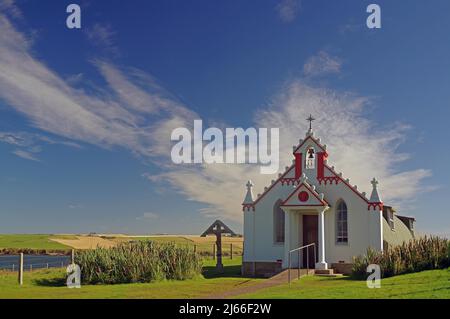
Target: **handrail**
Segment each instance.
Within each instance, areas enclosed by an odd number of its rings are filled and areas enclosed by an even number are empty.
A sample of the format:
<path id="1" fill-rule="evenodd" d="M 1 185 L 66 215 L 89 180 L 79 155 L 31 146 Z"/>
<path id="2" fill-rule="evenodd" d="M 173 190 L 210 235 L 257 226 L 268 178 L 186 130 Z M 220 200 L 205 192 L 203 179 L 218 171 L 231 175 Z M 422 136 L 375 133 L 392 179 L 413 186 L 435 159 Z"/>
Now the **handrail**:
<path id="1" fill-rule="evenodd" d="M 311 246 L 315 246 L 315 243 L 313 243 L 311 244 L 305 245 L 292 250 L 290 250 L 290 254 L 291 253 L 295 251 L 303 249 Z"/>
<path id="2" fill-rule="evenodd" d="M 298 251 L 298 280 L 300 277 L 300 251 L 304 249 L 309 247 L 314 246 L 314 251 L 313 249 L 314 256 L 314 260 L 316 263 L 316 248 L 315 250 L 316 243 L 310 243 L 312 244 L 305 245 L 294 249 L 289 251 L 288 256 L 288 282 L 290 286 L 291 280 L 291 253 Z M 309 249 L 306 250 L 307 256 L 307 274 L 309 274 Z"/>

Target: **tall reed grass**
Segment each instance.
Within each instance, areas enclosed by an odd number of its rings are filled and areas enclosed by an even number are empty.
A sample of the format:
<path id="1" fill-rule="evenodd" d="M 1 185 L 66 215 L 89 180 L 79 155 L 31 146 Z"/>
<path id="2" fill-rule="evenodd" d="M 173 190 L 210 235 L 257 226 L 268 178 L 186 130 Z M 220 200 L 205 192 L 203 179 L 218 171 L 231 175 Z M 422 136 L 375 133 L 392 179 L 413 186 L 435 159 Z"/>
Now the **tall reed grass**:
<path id="1" fill-rule="evenodd" d="M 389 277 L 401 274 L 408 273 L 417 272 L 425 270 L 440 269 L 450 267 L 450 242 L 448 239 L 431 236 L 432 237 L 424 237 L 412 240 L 401 245 L 386 249 L 382 252 L 376 251 L 372 249 L 368 249 L 366 255 L 354 258 L 353 263 L 352 274 L 354 277 L 362 279 L 367 277 L 366 269 L 369 264 L 376 264 L 381 267 L 381 277 Z"/>
<path id="2" fill-rule="evenodd" d="M 91 250 L 77 251 L 75 255 L 75 263 L 79 265 L 81 269 L 81 275 L 83 283 L 95 284 L 99 283 L 106 284 L 149 282 L 167 279 L 182 280 L 193 278 L 201 273 L 202 266 L 201 257 L 192 250 L 187 247 L 179 246 L 173 243 L 158 243 L 151 241 L 138 241 L 132 242 L 122 243 L 115 247 L 111 248 L 98 248 Z"/>

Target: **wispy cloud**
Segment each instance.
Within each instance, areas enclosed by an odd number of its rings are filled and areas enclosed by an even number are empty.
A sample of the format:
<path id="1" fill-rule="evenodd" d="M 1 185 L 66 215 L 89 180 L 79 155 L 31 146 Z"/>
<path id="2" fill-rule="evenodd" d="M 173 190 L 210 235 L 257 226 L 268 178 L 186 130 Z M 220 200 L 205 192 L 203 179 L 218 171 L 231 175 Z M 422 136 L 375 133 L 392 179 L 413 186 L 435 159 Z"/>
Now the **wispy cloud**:
<path id="1" fill-rule="evenodd" d="M 28 160 L 37 161 L 39 161 L 39 159 L 37 159 L 33 153 L 27 151 L 21 150 L 14 150 L 12 153 L 16 155 L 21 158 Z"/>
<path id="2" fill-rule="evenodd" d="M 303 67 L 303 71 L 305 75 L 309 77 L 313 77 L 336 73 L 340 73 L 342 65 L 341 61 L 338 57 L 332 56 L 325 51 L 319 51 L 318 54 L 311 57 L 307 60 Z"/>
<path id="3" fill-rule="evenodd" d="M 280 0 L 276 7 L 276 10 L 280 19 L 285 23 L 289 23 L 295 20 L 298 15 L 300 11 L 301 5 L 301 1 L 299 0 Z"/>
<path id="4" fill-rule="evenodd" d="M 70 204 L 67 206 L 71 209 L 79 209 L 83 208 L 83 205 L 81 204 Z"/>
<path id="5" fill-rule="evenodd" d="M 136 217 L 136 220 L 151 220 L 159 218 L 159 215 L 155 213 L 151 212 L 145 212 L 143 215 Z"/>
<path id="6" fill-rule="evenodd" d="M 20 148 L 13 151 L 12 153 L 22 158 L 37 161 L 38 159 L 36 155 L 42 151 L 42 144 L 56 145 L 57 144 L 68 146 L 70 147 L 81 148 L 80 145 L 71 141 L 66 141 L 53 138 L 41 134 L 25 132 L 0 132 L 0 143 L 5 143 L 13 146 L 16 148 Z"/>
<path id="7" fill-rule="evenodd" d="M 14 18 L 20 19 L 24 18 L 23 17 L 22 11 L 19 8 L 15 3 L 15 0 L 0 0 L 0 11 L 8 14 Z"/>
<path id="8" fill-rule="evenodd" d="M 115 33 L 110 25 L 97 23 L 90 27 L 86 28 L 86 33 L 87 37 L 93 45 L 115 55 L 119 55 L 119 49 L 115 44 L 114 39 Z"/>
<path id="9" fill-rule="evenodd" d="M 109 63 L 101 61 L 93 61 L 109 85 L 91 93 L 73 87 L 41 62 L 35 59 L 30 51 L 29 44 L 25 35 L 17 31 L 5 16 L 0 14 L 0 93 L 0 97 L 30 120 L 35 127 L 50 133 L 70 139 L 97 145 L 106 148 L 117 146 L 125 148 L 140 156 L 148 157 L 167 156 L 170 145 L 170 130 L 179 126 L 188 126 L 196 115 L 167 94 L 154 82 L 137 70 L 121 69 Z"/>

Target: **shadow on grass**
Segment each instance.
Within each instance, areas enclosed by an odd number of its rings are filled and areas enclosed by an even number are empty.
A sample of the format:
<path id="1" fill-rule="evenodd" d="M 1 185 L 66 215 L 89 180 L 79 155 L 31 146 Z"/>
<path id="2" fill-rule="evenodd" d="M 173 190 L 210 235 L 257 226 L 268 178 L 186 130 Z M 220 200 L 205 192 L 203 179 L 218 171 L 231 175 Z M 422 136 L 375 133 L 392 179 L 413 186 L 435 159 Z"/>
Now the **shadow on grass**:
<path id="1" fill-rule="evenodd" d="M 226 265 L 223 272 L 219 272 L 217 271 L 215 266 L 204 266 L 202 270 L 202 275 L 203 273 L 204 278 L 209 279 L 218 278 L 229 277 L 233 277 L 242 278 L 241 273 L 241 265 Z"/>
<path id="2" fill-rule="evenodd" d="M 58 277 L 60 278 L 51 278 L 37 279 L 32 281 L 38 286 L 55 287 L 61 287 L 66 286 L 66 279 L 62 277 Z"/>

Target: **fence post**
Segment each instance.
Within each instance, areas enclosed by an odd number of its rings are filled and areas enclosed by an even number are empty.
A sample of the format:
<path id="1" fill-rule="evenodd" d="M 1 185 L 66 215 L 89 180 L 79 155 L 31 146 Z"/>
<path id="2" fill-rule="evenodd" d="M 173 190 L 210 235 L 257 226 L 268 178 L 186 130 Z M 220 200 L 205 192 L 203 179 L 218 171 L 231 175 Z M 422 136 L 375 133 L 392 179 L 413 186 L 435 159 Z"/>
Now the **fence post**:
<path id="1" fill-rule="evenodd" d="M 30 264 L 30 273 L 33 269 L 32 268 L 32 264 Z"/>
<path id="2" fill-rule="evenodd" d="M 233 259 L 233 245 L 234 244 L 230 243 L 230 259 Z"/>
<path id="3" fill-rule="evenodd" d="M 19 285 L 23 285 L 23 253 L 20 253 L 19 267 L 18 276 Z"/>
<path id="4" fill-rule="evenodd" d="M 47 262 L 46 267 L 48 270 L 49 268 L 49 264 Z"/>
<path id="5" fill-rule="evenodd" d="M 195 255 L 197 251 L 197 247 L 195 244 L 194 246 L 194 253 Z"/>
<path id="6" fill-rule="evenodd" d="M 215 244 L 213 244 L 213 260 L 215 260 Z"/>
<path id="7" fill-rule="evenodd" d="M 13 263 L 12 266 L 12 272 L 14 272 L 15 265 Z"/>

